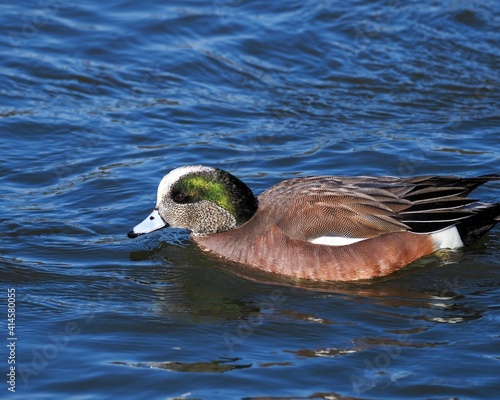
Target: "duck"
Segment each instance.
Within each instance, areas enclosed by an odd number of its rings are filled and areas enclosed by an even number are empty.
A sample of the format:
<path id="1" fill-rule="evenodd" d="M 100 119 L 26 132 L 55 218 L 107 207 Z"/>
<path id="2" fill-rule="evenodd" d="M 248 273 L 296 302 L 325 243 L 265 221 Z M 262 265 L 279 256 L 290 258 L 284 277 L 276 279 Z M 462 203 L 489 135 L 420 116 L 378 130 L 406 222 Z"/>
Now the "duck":
<path id="1" fill-rule="evenodd" d="M 500 203 L 487 203 L 468 197 L 473 190 L 487 182 L 500 180 L 500 175 L 493 174 L 474 177 L 465 177 L 432 175 L 411 177 L 341 176 L 313 176 L 292 178 L 278 183 L 256 196 L 246 184 L 232 174 L 215 167 L 198 165 L 175 168 L 162 178 L 158 186 L 156 206 L 147 218 L 128 232 L 128 237 L 133 238 L 167 227 L 182 228 L 190 231 L 192 240 L 203 250 L 224 260 L 295 279 L 344 282 L 366 280 L 386 276 L 410 264 L 420 258 L 441 250 L 453 250 L 472 243 L 500 222 Z"/>

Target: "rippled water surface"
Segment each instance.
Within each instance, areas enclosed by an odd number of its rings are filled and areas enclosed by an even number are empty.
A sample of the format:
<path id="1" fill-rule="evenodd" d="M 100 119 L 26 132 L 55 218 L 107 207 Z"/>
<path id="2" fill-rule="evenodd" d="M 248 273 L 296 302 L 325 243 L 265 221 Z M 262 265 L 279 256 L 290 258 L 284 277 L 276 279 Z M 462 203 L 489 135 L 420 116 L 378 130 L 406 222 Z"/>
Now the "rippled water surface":
<path id="1" fill-rule="evenodd" d="M 1 184 L 0 201 L 1 353 L 1 398 L 38 399 L 72 398 L 79 399 L 217 399 L 262 398 L 449 399 L 498 398 L 500 387 L 500 230 L 496 228 L 474 245 L 450 254 L 426 257 L 398 273 L 369 283 L 325 285 L 291 282 L 237 268 L 201 254 L 183 230 L 166 230 L 130 241 L 125 234 L 153 209 L 158 181 L 171 169 L 186 164 L 207 164 L 230 170 L 257 193 L 286 178 L 318 174 L 403 176 L 440 173 L 468 176 L 499 172 L 500 143 L 499 84 L 500 3 L 495 0 L 448 1 L 252 1 L 240 0 L 137 2 L 126 0 L 71 2 L 64 0 L 10 2 L 1 6 L 0 86 Z M 9 356 L 9 332 L 15 333 L 15 393 L 8 391 Z M 476 192 L 482 200 L 499 201 L 500 184 L 491 183 Z M 7 306 L 8 290 L 15 290 L 15 324 L 8 329 Z"/>

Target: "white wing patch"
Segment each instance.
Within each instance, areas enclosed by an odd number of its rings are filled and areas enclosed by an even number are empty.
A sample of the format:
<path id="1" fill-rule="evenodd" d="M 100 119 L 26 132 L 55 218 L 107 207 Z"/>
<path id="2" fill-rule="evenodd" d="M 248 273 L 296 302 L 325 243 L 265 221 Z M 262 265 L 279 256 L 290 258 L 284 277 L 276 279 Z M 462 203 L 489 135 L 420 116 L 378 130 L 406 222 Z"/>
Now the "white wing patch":
<path id="1" fill-rule="evenodd" d="M 366 239 L 364 238 L 353 238 L 339 237 L 328 236 L 324 236 L 313 239 L 308 241 L 314 244 L 320 244 L 332 246 L 342 246 L 347 245 L 358 242 Z"/>
<path id="2" fill-rule="evenodd" d="M 442 249 L 455 249 L 464 246 L 463 242 L 456 227 L 452 226 L 430 234 L 430 236 L 434 243 L 435 250 Z M 351 238 L 328 236 L 322 236 L 308 241 L 314 244 L 320 244 L 332 246 L 343 246 L 352 244 L 367 239 L 363 238 Z"/>
<path id="3" fill-rule="evenodd" d="M 435 250 L 442 249 L 455 249 L 464 246 L 463 242 L 456 227 L 452 226 L 430 234 L 430 236 L 434 242 Z"/>

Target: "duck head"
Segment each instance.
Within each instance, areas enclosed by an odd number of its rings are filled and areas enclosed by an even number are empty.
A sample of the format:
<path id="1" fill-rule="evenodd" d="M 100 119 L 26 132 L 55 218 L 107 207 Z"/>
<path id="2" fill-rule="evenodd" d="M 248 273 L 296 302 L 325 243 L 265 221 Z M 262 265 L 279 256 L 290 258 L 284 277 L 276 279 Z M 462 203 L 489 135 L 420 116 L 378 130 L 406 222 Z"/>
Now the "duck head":
<path id="1" fill-rule="evenodd" d="M 258 201 L 248 186 L 240 180 L 227 172 L 216 168 L 204 166 L 185 166 L 173 170 L 162 178 L 158 188 L 156 205 L 152 213 L 142 222 L 136 226 L 128 233 L 128 237 L 133 238 L 165 227 L 184 228 L 189 230 L 195 235 L 206 235 L 226 231 L 240 226 L 252 217 L 258 208 Z"/>

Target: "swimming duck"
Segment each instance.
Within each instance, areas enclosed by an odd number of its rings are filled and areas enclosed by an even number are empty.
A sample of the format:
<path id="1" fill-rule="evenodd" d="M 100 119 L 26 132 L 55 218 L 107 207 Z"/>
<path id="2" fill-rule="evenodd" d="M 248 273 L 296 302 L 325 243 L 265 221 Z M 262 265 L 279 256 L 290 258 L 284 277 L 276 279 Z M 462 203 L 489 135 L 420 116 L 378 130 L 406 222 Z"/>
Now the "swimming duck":
<path id="1" fill-rule="evenodd" d="M 472 242 L 500 222 L 500 203 L 484 203 L 467 197 L 472 190 L 489 181 L 500 180 L 500 175 L 487 175 L 471 178 L 444 176 L 424 176 L 407 178 L 362 176 L 356 177 L 318 176 L 289 179 L 275 185 L 256 197 L 248 186 L 236 177 L 221 169 L 200 165 L 176 168 L 162 178 L 158 188 L 156 206 L 151 214 L 127 234 L 131 238 L 169 226 L 190 229 L 192 239 L 203 249 L 225 259 L 269 272 L 301 279 L 340 281 L 364 280 L 387 275 L 422 257 L 441 249 L 455 249 Z"/>

